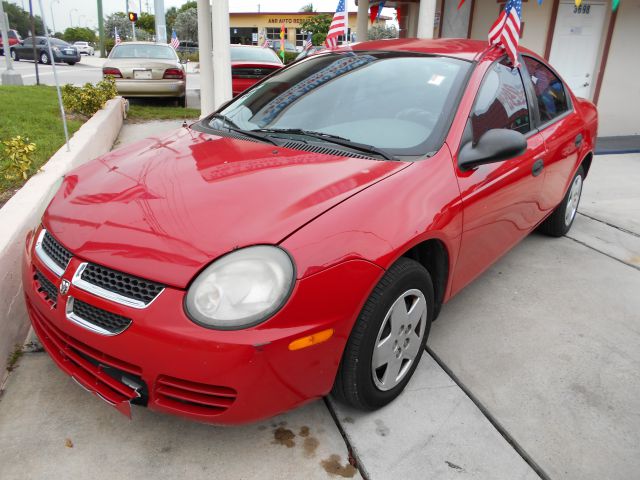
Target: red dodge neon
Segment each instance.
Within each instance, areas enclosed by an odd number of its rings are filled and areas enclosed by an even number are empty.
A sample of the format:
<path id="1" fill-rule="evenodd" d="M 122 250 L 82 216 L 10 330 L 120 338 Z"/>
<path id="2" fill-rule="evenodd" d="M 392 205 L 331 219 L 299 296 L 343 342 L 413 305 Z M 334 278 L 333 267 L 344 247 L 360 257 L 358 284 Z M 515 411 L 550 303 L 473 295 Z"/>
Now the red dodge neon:
<path id="1" fill-rule="evenodd" d="M 592 156 L 597 124 L 596 108 L 589 102 L 575 97 L 556 72 L 535 54 L 522 48 L 519 69 L 513 69 L 500 48 L 469 40 L 396 40 L 361 43 L 352 49 L 314 55 L 274 73 L 202 121 L 161 138 L 146 139 L 96 159 L 69 173 L 44 214 L 41 225 L 26 237 L 23 282 L 32 325 L 54 362 L 86 389 L 128 414 L 132 403 L 214 424 L 238 424 L 271 416 L 331 393 L 340 400 L 361 409 L 376 409 L 401 394 L 418 365 L 432 323 L 442 305 L 534 229 L 559 237 L 571 228 Z"/>

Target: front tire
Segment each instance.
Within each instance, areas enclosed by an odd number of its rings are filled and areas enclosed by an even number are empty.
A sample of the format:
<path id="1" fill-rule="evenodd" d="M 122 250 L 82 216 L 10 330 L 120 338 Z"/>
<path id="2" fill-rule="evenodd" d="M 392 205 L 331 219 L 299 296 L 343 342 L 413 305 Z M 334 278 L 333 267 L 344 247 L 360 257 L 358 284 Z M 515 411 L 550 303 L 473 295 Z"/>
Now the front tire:
<path id="1" fill-rule="evenodd" d="M 585 177 L 584 168 L 580 165 L 562 201 L 549 217 L 545 219 L 538 229 L 549 236 L 560 237 L 569 232 L 576 216 L 581 194 L 584 178 Z"/>
<path id="2" fill-rule="evenodd" d="M 50 63 L 50 60 L 47 53 L 46 52 L 42 52 L 40 55 L 39 60 L 40 58 L 40 63 L 45 64 L 45 65 Z"/>
<path id="3" fill-rule="evenodd" d="M 76 62 L 73 61 L 70 61 L 66 62 L 66 63 L 71 66 L 75 65 Z"/>
<path id="4" fill-rule="evenodd" d="M 354 326 L 344 351 L 332 392 L 337 399 L 361 410 L 373 410 L 388 404 L 400 394 L 408 383 L 419 362 L 427 340 L 435 308 L 433 284 L 428 271 L 416 261 L 402 257 L 390 268 L 376 286 L 366 302 Z"/>

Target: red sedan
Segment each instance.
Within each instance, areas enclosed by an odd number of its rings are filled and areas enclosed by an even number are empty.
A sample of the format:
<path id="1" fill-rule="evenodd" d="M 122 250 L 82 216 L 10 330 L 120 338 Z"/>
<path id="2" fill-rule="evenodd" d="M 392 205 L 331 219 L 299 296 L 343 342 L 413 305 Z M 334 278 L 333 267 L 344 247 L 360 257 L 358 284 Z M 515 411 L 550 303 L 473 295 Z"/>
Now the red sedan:
<path id="1" fill-rule="evenodd" d="M 484 42 L 461 40 L 398 40 L 361 43 L 356 48 L 311 56 L 271 76 L 202 121 L 162 138 L 151 138 L 110 153 L 69 173 L 45 213 L 41 225 L 26 238 L 23 283 L 32 325 L 54 362 L 86 389 L 128 414 L 131 403 L 209 423 L 234 424 L 266 418 L 331 393 L 359 409 L 376 409 L 401 394 L 419 363 L 432 322 L 444 304 L 535 228 L 559 237 L 571 227 L 592 158 L 597 122 L 595 106 L 574 96 L 558 74 L 533 52 L 521 50 L 521 68 L 513 69 L 499 47 L 487 49 Z"/>
<path id="2" fill-rule="evenodd" d="M 233 96 L 237 96 L 267 76 L 283 67 L 283 63 L 278 56 L 272 49 L 255 46 L 237 45 L 231 45 L 230 53 L 232 72 L 232 90 Z"/>

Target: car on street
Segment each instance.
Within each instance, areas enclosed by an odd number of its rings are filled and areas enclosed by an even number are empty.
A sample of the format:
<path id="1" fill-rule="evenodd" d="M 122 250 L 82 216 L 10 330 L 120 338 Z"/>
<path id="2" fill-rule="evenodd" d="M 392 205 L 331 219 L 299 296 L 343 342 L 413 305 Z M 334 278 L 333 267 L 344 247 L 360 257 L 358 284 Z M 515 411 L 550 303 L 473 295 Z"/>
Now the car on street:
<path id="1" fill-rule="evenodd" d="M 37 36 L 35 39 L 35 58 L 39 63 L 46 64 L 57 63 L 66 63 L 69 65 L 74 65 L 81 60 L 80 54 L 76 47 L 62 40 L 55 38 L 50 38 L 53 60 L 49 51 L 46 37 Z M 14 46 L 11 51 L 11 55 L 14 61 L 25 60 L 34 60 L 33 37 L 26 37 L 20 45 Z"/>
<path id="2" fill-rule="evenodd" d="M 284 40 L 284 46 L 285 52 L 293 53 L 297 53 L 299 51 L 298 50 L 294 44 L 287 40 Z M 270 46 L 274 51 L 279 53 L 280 51 L 281 40 L 279 39 L 273 39 L 268 42 L 270 42 Z"/>
<path id="3" fill-rule="evenodd" d="M 239 424 L 269 417 L 332 393 L 337 399 L 361 410 L 377 409 L 397 398 L 408 384 L 424 351 L 431 325 L 441 307 L 534 229 L 557 238 L 571 229 L 592 160 L 597 129 L 597 110 L 591 102 L 575 96 L 553 67 L 531 50 L 519 49 L 519 67 L 514 69 L 501 47 L 487 47 L 486 41 L 402 39 L 366 42 L 348 48 L 316 54 L 280 69 L 193 125 L 117 149 L 68 173 L 37 226 L 26 238 L 22 282 L 32 326 L 54 362 L 84 388 L 128 415 L 132 404 L 213 424 Z"/>
<path id="4" fill-rule="evenodd" d="M 117 92 L 124 97 L 145 97 L 170 98 L 178 102 L 182 106 L 186 106 L 186 73 L 175 51 L 170 45 L 150 42 L 125 42 L 114 46 L 102 68 L 103 77 L 110 76 L 114 78 Z"/>
<path id="5" fill-rule="evenodd" d="M 180 41 L 179 46 L 175 49 L 179 56 L 185 56 L 197 53 L 199 53 L 198 42 L 190 41 Z"/>
<path id="6" fill-rule="evenodd" d="M 232 78 L 232 92 L 234 96 L 238 95 L 265 77 L 282 68 L 283 64 L 280 58 L 272 49 L 257 46 L 239 45 L 230 45 L 230 51 Z"/>
<path id="7" fill-rule="evenodd" d="M 7 33 L 9 40 L 10 51 L 14 45 L 19 45 L 22 40 L 20 35 L 17 30 L 10 29 Z M 4 46 L 2 34 L 0 30 L 0 55 L 4 55 Z"/>
<path id="8" fill-rule="evenodd" d="M 91 55 L 91 56 L 95 55 L 95 52 L 94 47 L 89 44 L 89 42 L 83 41 L 77 41 L 72 44 L 76 47 L 80 54 Z"/>

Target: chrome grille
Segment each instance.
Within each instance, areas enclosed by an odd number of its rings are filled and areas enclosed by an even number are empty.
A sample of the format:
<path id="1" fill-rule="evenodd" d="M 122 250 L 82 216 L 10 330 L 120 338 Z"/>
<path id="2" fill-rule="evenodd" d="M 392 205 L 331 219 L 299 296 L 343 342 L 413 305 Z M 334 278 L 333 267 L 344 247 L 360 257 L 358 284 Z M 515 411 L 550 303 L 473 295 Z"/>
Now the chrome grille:
<path id="1" fill-rule="evenodd" d="M 74 277 L 74 284 L 79 287 L 95 294 L 123 304 L 137 308 L 143 308 L 150 304 L 164 289 L 164 285 L 102 266 L 90 263 L 86 263 L 80 266 Z"/>
<path id="2" fill-rule="evenodd" d="M 59 266 L 64 270 L 72 257 L 72 254 L 59 243 L 49 232 L 45 232 L 42 243 L 42 247 L 45 253 Z"/>
<path id="3" fill-rule="evenodd" d="M 131 319 L 96 307 L 80 300 L 70 297 L 67 303 L 67 317 L 71 320 L 97 332 L 107 335 L 113 335 L 118 334 L 125 330 L 131 323 Z"/>

